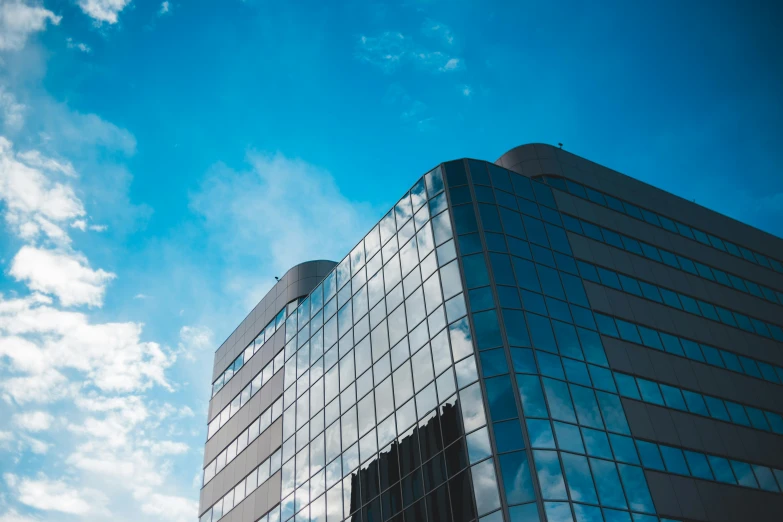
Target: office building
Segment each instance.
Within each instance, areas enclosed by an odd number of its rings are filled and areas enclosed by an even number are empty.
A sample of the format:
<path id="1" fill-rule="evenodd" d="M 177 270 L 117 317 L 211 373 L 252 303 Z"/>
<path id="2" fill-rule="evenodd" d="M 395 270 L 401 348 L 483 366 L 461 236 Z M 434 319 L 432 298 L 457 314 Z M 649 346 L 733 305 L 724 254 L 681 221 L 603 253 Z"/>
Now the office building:
<path id="1" fill-rule="evenodd" d="M 534 522 L 776 521 L 783 517 L 783 240 L 557 148 L 536 144 L 517 147 L 493 163 L 469 159 L 446 162 L 425 174 L 340 262 L 312 261 L 291 268 L 216 352 L 199 522 L 343 522 Z"/>

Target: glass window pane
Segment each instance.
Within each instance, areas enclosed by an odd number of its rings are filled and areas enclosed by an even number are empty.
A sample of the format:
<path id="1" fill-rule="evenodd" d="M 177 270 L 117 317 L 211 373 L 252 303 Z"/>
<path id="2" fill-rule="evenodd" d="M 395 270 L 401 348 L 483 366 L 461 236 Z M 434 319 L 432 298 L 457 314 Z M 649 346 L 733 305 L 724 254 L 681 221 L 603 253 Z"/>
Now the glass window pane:
<path id="1" fill-rule="evenodd" d="M 581 429 L 586 449 L 588 455 L 596 457 L 613 458 L 606 432 L 585 428 Z"/>
<path id="2" fill-rule="evenodd" d="M 589 459 L 601 503 L 605 506 L 626 509 L 627 505 L 624 497 L 622 488 L 615 464 L 612 462 L 591 458 Z"/>
<path id="3" fill-rule="evenodd" d="M 543 498 L 549 500 L 568 500 L 557 452 L 553 451 L 535 450 L 533 454 L 540 487 L 542 492 Z"/>
<path id="4" fill-rule="evenodd" d="M 585 451 L 579 428 L 573 425 L 555 421 L 554 424 L 555 432 L 559 449 L 584 454 Z"/>
<path id="5" fill-rule="evenodd" d="M 624 486 L 630 510 L 648 513 L 655 513 L 655 508 L 648 489 L 644 473 L 640 467 L 623 464 L 618 464 L 618 469 Z"/>
<path id="6" fill-rule="evenodd" d="M 475 465 L 470 469 L 473 477 L 472 481 L 473 485 L 477 511 L 479 516 L 492 511 L 500 507 L 500 499 L 498 490 L 494 464 L 491 458 Z"/>
<path id="7" fill-rule="evenodd" d="M 531 445 L 534 448 L 555 449 L 555 444 L 551 426 L 549 420 L 528 419 L 526 423 L 528 429 L 528 433 Z"/>
<path id="8" fill-rule="evenodd" d="M 532 375 L 517 375 L 517 383 L 523 407 L 523 414 L 528 417 L 548 417 L 547 410 L 538 376 Z"/>
<path id="9" fill-rule="evenodd" d="M 689 475 L 689 471 L 681 449 L 660 445 L 659 448 L 661 452 L 665 466 L 667 471 L 678 474 L 685 475 Z"/>
<path id="10" fill-rule="evenodd" d="M 486 425 L 486 421 L 480 384 L 476 383 L 460 391 L 459 398 L 461 405 L 463 421 L 465 432 L 470 432 L 482 426 Z"/>
<path id="11" fill-rule="evenodd" d="M 512 419 L 512 420 L 494 423 L 493 426 L 495 437 L 495 442 L 499 453 L 517 450 L 524 449 L 524 441 L 522 434 L 520 423 L 518 419 Z"/>
<path id="12" fill-rule="evenodd" d="M 516 405 L 512 391 L 512 385 L 509 376 L 505 375 L 484 380 L 488 396 L 488 400 L 491 419 L 495 421 L 518 417 Z"/>
<path id="13" fill-rule="evenodd" d="M 642 465 L 646 468 L 663 471 L 665 469 L 658 446 L 657 444 L 637 440 L 636 443 L 641 459 Z"/>
<path id="14" fill-rule="evenodd" d="M 487 428 L 485 427 L 467 435 L 466 439 L 468 450 L 469 460 L 471 464 L 492 456 L 492 449 Z"/>
<path id="15" fill-rule="evenodd" d="M 543 378 L 543 382 L 548 404 L 551 412 L 551 417 L 554 419 L 574 423 L 576 422 L 576 418 L 570 395 L 566 383 L 547 378 Z"/>
<path id="16" fill-rule="evenodd" d="M 535 500 L 535 495 L 527 455 L 522 451 L 501 455 L 499 459 L 506 497 L 508 504 L 514 504 L 529 502 Z"/>
<path id="17" fill-rule="evenodd" d="M 561 455 L 571 497 L 573 501 L 595 503 L 599 502 L 598 501 L 587 458 L 567 453 Z"/>
<path id="18" fill-rule="evenodd" d="M 759 487 L 755 477 L 749 464 L 732 460 L 730 460 L 731 466 L 737 479 L 737 483 L 743 486 L 755 488 Z"/>

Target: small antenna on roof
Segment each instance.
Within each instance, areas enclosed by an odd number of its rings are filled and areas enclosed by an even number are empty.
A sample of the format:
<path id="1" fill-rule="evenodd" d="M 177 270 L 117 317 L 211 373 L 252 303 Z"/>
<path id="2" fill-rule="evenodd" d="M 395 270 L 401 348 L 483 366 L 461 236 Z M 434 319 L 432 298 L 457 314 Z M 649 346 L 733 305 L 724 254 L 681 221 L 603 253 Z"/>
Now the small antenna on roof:
<path id="1" fill-rule="evenodd" d="M 563 144 L 562 143 L 558 143 L 560 149 L 564 148 L 563 147 Z"/>

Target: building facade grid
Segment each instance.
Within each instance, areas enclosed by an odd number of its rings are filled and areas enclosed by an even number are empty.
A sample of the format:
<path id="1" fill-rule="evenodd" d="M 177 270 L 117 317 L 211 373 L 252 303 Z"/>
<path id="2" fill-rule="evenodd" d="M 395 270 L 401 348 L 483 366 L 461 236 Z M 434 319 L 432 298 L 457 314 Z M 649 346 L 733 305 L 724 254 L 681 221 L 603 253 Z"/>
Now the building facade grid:
<path id="1" fill-rule="evenodd" d="M 768 348 L 780 349 L 777 281 L 773 277 L 780 256 L 745 247 L 703 226 L 693 227 L 655 212 L 553 174 L 539 179 L 475 159 L 444 163 L 424 176 L 335 269 L 280 311 L 227 369 L 216 368 L 213 401 L 227 406 L 211 414 L 199 521 L 328 522 L 500 521 L 639 522 L 682 520 L 731 520 L 709 512 L 698 499 L 729 490 L 733 498 L 764 498 L 769 506 L 760 519 L 783 503 L 783 419 L 780 406 L 781 358 Z M 574 195 L 586 204 L 600 206 L 755 266 L 733 272 L 677 252 L 669 265 L 659 253 L 673 250 L 666 244 L 596 226 L 600 234 L 589 233 L 590 216 L 581 216 L 571 201 Z M 593 256 L 586 241 L 658 264 L 758 300 L 753 309 L 715 298 Z M 752 384 L 750 393 L 690 376 L 706 368 L 724 383 Z M 731 347 L 702 333 L 727 328 L 733 330 Z M 697 492 L 693 501 L 668 490 L 674 483 Z M 664 327 L 635 310 L 642 307 L 670 320 Z M 263 352 L 264 366 L 249 363 Z M 702 437 L 685 436 L 698 425 Z M 632 358 L 647 358 L 648 365 L 633 364 Z M 684 319 L 699 327 L 678 328 Z M 717 435 L 709 443 L 706 433 L 712 427 Z M 249 382 L 241 391 L 232 381 Z M 684 368 L 673 375 L 666 365 Z"/>

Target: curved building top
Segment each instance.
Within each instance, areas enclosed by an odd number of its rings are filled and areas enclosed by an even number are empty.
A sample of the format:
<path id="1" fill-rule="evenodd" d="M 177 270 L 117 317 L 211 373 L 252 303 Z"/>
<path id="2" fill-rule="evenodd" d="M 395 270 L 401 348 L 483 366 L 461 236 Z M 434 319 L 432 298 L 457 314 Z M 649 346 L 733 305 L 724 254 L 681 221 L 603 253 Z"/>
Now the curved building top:
<path id="1" fill-rule="evenodd" d="M 289 269 L 274 285 L 247 316 L 217 350 L 215 356 L 215 369 L 224 366 L 221 361 L 229 362 L 234 359 L 287 304 L 309 294 L 338 263 L 328 260 L 313 260 L 298 264 Z M 212 377 L 217 378 L 217 374 Z"/>
<path id="2" fill-rule="evenodd" d="M 651 210 L 672 219 L 701 230 L 721 230 L 719 237 L 778 260 L 783 259 L 783 240 L 773 235 L 648 184 L 554 146 L 540 143 L 532 143 L 518 146 L 506 152 L 495 161 L 497 165 L 532 178 L 546 176 L 562 177 L 628 202 L 645 209 Z M 665 160 L 660 162 L 661 168 L 666 168 Z"/>

